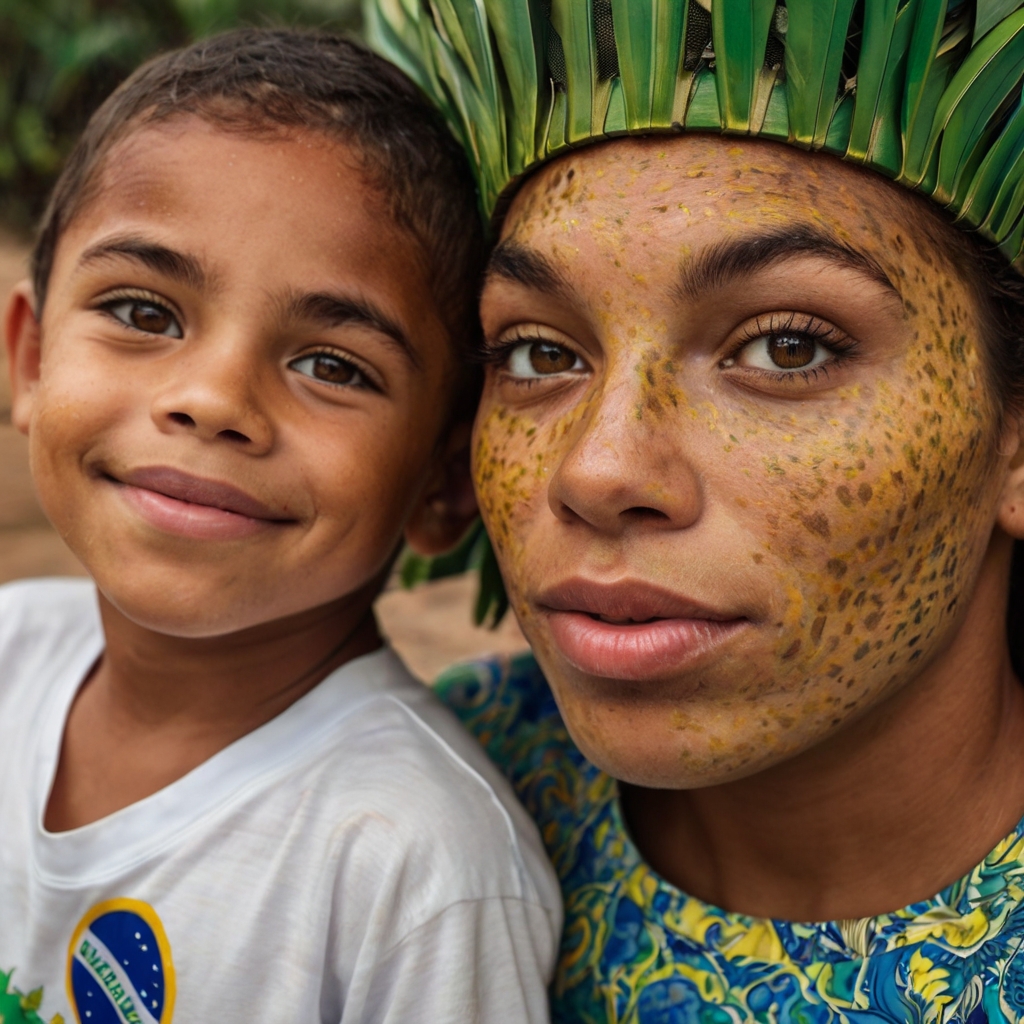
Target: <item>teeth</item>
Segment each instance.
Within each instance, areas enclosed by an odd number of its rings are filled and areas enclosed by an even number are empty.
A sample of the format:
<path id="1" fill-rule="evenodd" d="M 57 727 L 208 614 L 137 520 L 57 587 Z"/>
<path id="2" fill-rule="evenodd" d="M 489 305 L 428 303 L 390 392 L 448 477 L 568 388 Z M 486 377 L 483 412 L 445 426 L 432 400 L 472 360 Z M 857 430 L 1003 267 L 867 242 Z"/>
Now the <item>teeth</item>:
<path id="1" fill-rule="evenodd" d="M 616 618 L 609 616 L 599 614 L 591 616 L 597 620 L 607 624 L 620 625 L 644 624 L 657 620 L 653 619 L 638 620 L 631 618 Z"/>

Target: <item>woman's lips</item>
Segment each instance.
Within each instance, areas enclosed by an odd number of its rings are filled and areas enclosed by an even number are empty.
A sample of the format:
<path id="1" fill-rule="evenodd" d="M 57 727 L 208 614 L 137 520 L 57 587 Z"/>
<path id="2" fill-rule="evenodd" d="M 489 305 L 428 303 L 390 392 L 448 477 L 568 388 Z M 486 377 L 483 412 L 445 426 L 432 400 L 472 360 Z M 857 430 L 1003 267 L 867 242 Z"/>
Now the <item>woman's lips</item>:
<path id="1" fill-rule="evenodd" d="M 536 604 L 548 624 L 553 641 L 567 661 L 578 670 L 589 676 L 637 681 L 663 677 L 685 669 L 748 624 L 747 617 L 726 615 L 645 583 L 633 582 L 601 584 L 575 579 L 545 592 Z"/>
<path id="2" fill-rule="evenodd" d="M 295 521 L 275 513 L 268 505 L 230 484 L 196 477 L 168 467 L 151 467 L 116 475 L 107 474 L 107 478 L 117 485 L 124 498 L 147 523 L 164 532 L 199 540 L 234 540 L 247 537 L 275 525 Z"/>

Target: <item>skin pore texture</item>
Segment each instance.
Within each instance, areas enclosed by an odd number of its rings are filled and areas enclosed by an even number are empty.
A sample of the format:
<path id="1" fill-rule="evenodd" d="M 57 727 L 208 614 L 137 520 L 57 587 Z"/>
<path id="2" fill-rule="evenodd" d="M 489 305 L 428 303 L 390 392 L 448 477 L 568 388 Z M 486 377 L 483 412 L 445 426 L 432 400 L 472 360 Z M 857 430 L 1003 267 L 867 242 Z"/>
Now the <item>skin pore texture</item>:
<path id="1" fill-rule="evenodd" d="M 572 736 L 589 759 L 618 779 L 632 836 L 653 868 L 685 891 L 730 910 L 796 920 L 869 917 L 933 895 L 979 861 L 1024 813 L 1024 700 L 1006 653 L 1005 610 L 1012 537 L 1024 535 L 1024 485 L 1018 420 L 997 407 L 987 373 L 978 302 L 936 241 L 946 228 L 912 196 L 883 179 L 830 158 L 755 140 L 679 136 L 616 140 L 561 158 L 526 180 L 508 212 L 483 292 L 482 313 L 490 363 L 474 439 L 474 473 L 479 499 L 518 618 L 549 680 Z"/>
<path id="2" fill-rule="evenodd" d="M 109 154 L 95 195 L 61 237 L 40 325 L 28 283 L 17 288 L 7 308 L 6 331 L 14 387 L 13 422 L 28 435 L 34 481 L 46 513 L 97 583 L 107 648 L 72 705 L 44 823 L 54 832 L 85 825 L 160 789 L 284 710 L 337 666 L 381 645 L 371 607 L 404 533 L 428 554 L 452 544 L 475 511 L 462 500 L 446 420 L 455 374 L 454 348 L 434 301 L 421 249 L 389 221 L 379 197 L 363 180 L 356 153 L 323 136 L 291 132 L 251 139 L 188 117 L 133 131 Z"/>

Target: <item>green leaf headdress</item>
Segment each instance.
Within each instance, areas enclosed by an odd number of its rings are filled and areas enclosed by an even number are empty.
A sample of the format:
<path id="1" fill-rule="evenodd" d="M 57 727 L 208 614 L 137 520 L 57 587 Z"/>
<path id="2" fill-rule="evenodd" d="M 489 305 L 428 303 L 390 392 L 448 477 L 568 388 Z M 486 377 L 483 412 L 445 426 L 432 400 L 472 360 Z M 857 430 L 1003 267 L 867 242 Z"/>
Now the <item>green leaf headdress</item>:
<path id="1" fill-rule="evenodd" d="M 716 131 L 766 138 L 829 153 L 868 167 L 936 201 L 991 242 L 1024 274 L 1024 0 L 493 0 L 366 0 L 366 22 L 371 42 L 415 79 L 440 108 L 469 153 L 487 218 L 520 176 L 569 148 L 625 134 L 685 131 Z"/>
<path id="2" fill-rule="evenodd" d="M 1024 105 L 1024 0 L 508 0 L 367 0 L 367 25 L 372 43 L 416 79 L 444 113 L 471 156 L 484 210 L 490 216 L 503 192 L 524 173 L 573 146 L 620 135 L 693 130 L 746 134 L 822 150 L 871 168 L 937 201 L 998 246 L 1008 259 L 1024 270 Z"/>

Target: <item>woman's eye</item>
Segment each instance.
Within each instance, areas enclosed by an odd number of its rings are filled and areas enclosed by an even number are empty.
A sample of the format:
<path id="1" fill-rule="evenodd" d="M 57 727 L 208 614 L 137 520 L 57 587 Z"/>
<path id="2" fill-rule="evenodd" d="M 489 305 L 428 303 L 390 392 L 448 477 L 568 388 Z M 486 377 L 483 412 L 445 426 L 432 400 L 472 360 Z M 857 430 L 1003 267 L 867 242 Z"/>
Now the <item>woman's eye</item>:
<path id="1" fill-rule="evenodd" d="M 330 353 L 314 353 L 299 358 L 289 363 L 290 368 L 309 377 L 334 385 L 364 385 L 368 383 L 363 373 L 351 362 Z"/>
<path id="2" fill-rule="evenodd" d="M 550 342 L 535 341 L 521 344 L 513 348 L 507 358 L 507 370 L 512 376 L 532 379 L 571 372 L 584 368 L 583 361 L 567 347 Z"/>
<path id="3" fill-rule="evenodd" d="M 784 371 L 798 371 L 812 369 L 832 358 L 834 354 L 811 336 L 800 333 L 764 334 L 746 344 L 733 360 L 726 361 L 732 364 L 775 372 Z"/>
<path id="4" fill-rule="evenodd" d="M 107 304 L 104 308 L 120 322 L 142 332 L 174 338 L 180 338 L 184 335 L 176 317 L 169 309 L 157 303 L 138 299 L 124 299 Z"/>

